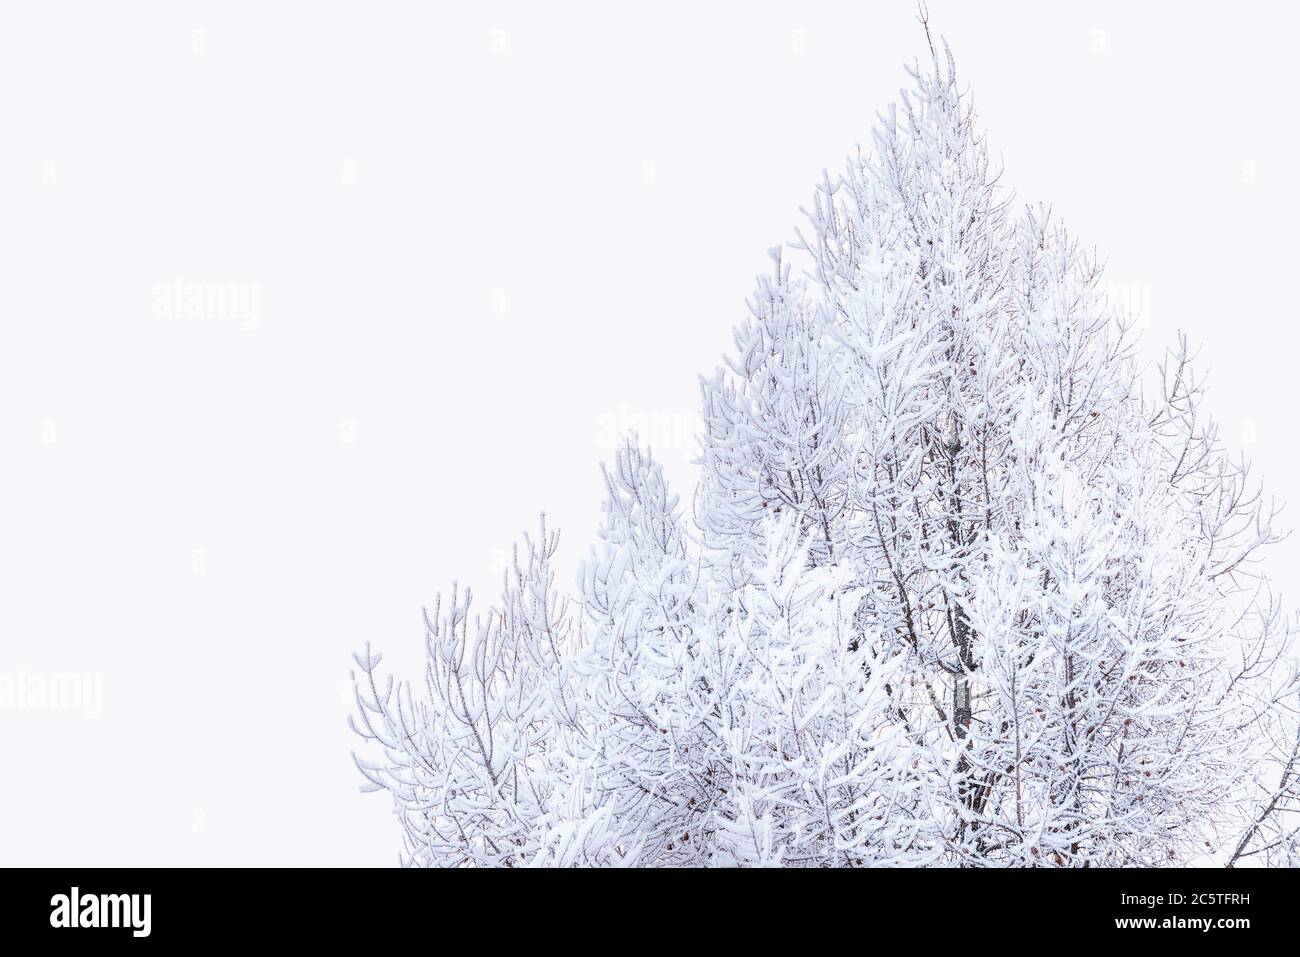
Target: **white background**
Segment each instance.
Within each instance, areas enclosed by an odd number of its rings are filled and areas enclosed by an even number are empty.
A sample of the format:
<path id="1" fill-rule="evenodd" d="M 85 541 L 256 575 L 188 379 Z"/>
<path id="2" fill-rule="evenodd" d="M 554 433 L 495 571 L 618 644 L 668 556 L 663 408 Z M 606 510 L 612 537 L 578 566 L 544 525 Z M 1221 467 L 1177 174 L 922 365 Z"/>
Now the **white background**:
<path id="1" fill-rule="evenodd" d="M 345 718 L 349 652 L 369 640 L 412 678 L 422 650 L 420 608 L 456 578 L 490 592 L 511 541 L 543 510 L 567 535 L 562 555 L 566 586 L 598 523 L 601 462 L 619 425 L 640 426 L 689 502 L 698 375 L 715 367 L 769 246 L 789 239 L 823 167 L 834 171 L 906 79 L 900 63 L 926 51 L 912 3 L 487 4 L 296 3 L 5 4 L 0 33 L 0 676 L 90 673 L 103 679 L 101 710 L 0 709 L 0 864 L 393 864 L 400 838 L 385 795 L 360 795 Z M 933 3 L 932 27 L 947 36 L 1019 199 L 1050 204 L 1109 263 L 1108 283 L 1149 321 L 1146 350 L 1153 359 L 1181 327 L 1202 346 L 1226 440 L 1247 450 L 1278 499 L 1300 499 L 1295 437 L 1297 152 L 1294 6 L 1281 4 Z M 159 317 L 154 286 L 182 282 L 234 284 L 261 297 L 255 329 L 233 316 Z M 1298 545 L 1277 548 L 1273 568 L 1284 593 L 1300 568 Z"/>

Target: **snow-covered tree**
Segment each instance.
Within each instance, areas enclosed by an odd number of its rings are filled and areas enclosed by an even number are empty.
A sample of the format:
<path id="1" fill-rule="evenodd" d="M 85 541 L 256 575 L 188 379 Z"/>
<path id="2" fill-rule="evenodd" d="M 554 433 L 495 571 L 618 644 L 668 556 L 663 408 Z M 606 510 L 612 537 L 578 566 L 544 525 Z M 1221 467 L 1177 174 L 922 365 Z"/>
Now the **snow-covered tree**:
<path id="1" fill-rule="evenodd" d="M 701 486 L 687 517 L 649 452 L 627 443 L 606 475 L 605 521 L 572 603 L 556 594 L 550 562 L 555 538 L 544 531 L 507 579 L 501 605 L 470 627 L 467 596 L 429 620 L 427 686 L 420 695 L 374 677 L 379 656 L 358 657 L 359 730 L 380 752 L 357 760 L 371 787 L 389 790 L 406 831 L 406 862 L 422 865 L 1137 865 L 1295 861 L 1300 778 L 1291 626 L 1257 561 L 1275 540 L 1275 511 L 1221 444 L 1183 339 L 1158 369 L 1143 369 L 1129 318 L 1106 302 L 1098 267 L 1048 210 L 1012 206 L 947 48 L 931 46 L 929 61 L 838 177 L 823 176 L 795 243 L 773 253 L 722 369 L 702 381 Z"/>
<path id="2" fill-rule="evenodd" d="M 849 456 L 844 441 L 844 401 L 829 365 L 827 323 L 808 294 L 805 281 L 794 281 L 779 248 L 772 250 L 773 274 L 759 276 L 757 289 L 749 303 L 750 318 L 735 329 L 736 356 L 701 385 L 706 436 L 703 445 L 703 478 L 697 503 L 698 521 L 706 542 L 718 553 L 733 585 L 743 583 L 762 546 L 763 518 L 788 512 L 798 516 L 798 530 L 812 532 L 812 558 L 818 564 L 832 563 L 843 548 L 841 518 L 847 501 Z"/>
<path id="3" fill-rule="evenodd" d="M 543 825 L 551 814 L 563 815 L 570 740 L 577 718 L 573 708 L 568 648 L 571 624 L 567 600 L 556 593 L 551 563 L 559 538 L 543 524 L 537 541 L 525 537 L 525 559 L 506 571 L 501 603 L 471 621 L 472 594 L 453 590 L 446 607 L 439 598 L 431 617 L 426 613 L 426 663 L 424 687 L 418 697 L 407 684 L 378 680 L 374 672 L 383 657 L 367 648 L 355 657 L 359 672 L 353 674 L 357 708 L 354 731 L 380 747 L 381 760 L 356 759 L 369 790 L 385 789 L 392 795 L 405 835 L 405 862 L 417 865 L 476 865 L 519 866 L 544 853 Z"/>
<path id="4" fill-rule="evenodd" d="M 844 567 L 816 565 L 811 551 L 824 542 L 811 530 L 801 533 L 797 516 L 766 521 L 764 558 L 724 628 L 707 632 L 706 675 L 712 692 L 700 719 L 710 730 L 726 777 L 715 816 L 717 849 L 710 858 L 720 864 L 846 866 L 926 863 L 940 859 L 921 779 L 913 773 L 913 753 L 906 728 L 890 708 L 890 685 L 899 679 L 904 661 L 888 645 L 861 634 L 853 616 L 860 596 L 846 585 Z"/>
<path id="5" fill-rule="evenodd" d="M 592 787 L 591 807 L 606 808 L 617 825 L 618 847 L 635 847 L 638 862 L 689 864 L 700 861 L 700 817 L 707 814 L 716 796 L 704 728 L 695 720 L 702 689 L 698 684 L 700 634 L 710 621 L 699 561 L 689 548 L 676 496 L 670 492 L 658 462 L 629 443 L 617 452 L 614 471 L 605 470 L 606 497 L 599 552 L 594 550 L 580 572 L 588 639 L 580 651 L 586 677 L 581 686 L 594 732 L 583 764 Z"/>

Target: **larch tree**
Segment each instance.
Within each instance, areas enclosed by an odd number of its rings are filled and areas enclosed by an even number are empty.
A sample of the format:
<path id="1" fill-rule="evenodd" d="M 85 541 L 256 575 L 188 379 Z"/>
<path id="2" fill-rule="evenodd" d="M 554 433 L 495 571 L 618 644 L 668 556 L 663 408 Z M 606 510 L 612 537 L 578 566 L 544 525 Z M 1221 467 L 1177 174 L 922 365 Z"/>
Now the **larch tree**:
<path id="1" fill-rule="evenodd" d="M 629 440 L 606 473 L 605 521 L 572 600 L 557 593 L 550 561 L 556 538 L 544 529 L 507 576 L 500 604 L 471 625 L 468 594 L 426 616 L 428 667 L 423 691 L 376 678 L 377 654 L 358 655 L 356 729 L 375 746 L 356 759 L 369 787 L 389 791 L 405 833 L 404 862 L 416 865 L 844 865 L 1095 866 L 1296 861 L 1300 767 L 1291 625 L 1258 562 L 1278 536 L 1274 510 L 1220 441 L 1183 339 L 1155 371 L 1140 366 L 1132 321 L 1106 301 L 1099 268 L 1047 209 L 1017 207 L 1001 181 L 947 48 L 930 46 L 930 59 L 838 177 L 824 175 L 793 244 L 773 252 L 723 367 L 702 381 L 701 487 L 686 515 L 650 453 Z"/>

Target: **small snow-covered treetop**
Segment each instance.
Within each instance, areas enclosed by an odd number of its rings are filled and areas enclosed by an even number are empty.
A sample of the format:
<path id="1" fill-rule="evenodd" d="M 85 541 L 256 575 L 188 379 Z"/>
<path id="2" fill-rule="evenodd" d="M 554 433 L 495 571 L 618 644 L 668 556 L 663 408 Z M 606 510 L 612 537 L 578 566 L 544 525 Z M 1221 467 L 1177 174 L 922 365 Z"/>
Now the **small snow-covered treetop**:
<path id="1" fill-rule="evenodd" d="M 792 244 L 773 251 L 723 366 L 701 380 L 704 421 L 695 507 L 684 511 L 650 453 L 629 440 L 605 474 L 604 525 L 570 599 L 554 585 L 554 532 L 527 539 L 496 606 L 471 622 L 468 593 L 426 614 L 427 668 L 422 689 L 377 678 L 378 655 L 358 655 L 356 730 L 372 744 L 357 760 L 369 788 L 389 791 L 404 831 L 404 862 L 415 865 L 1002 865 L 1093 866 L 1296 861 L 1300 786 L 1292 628 L 1258 561 L 1275 540 L 1275 511 L 1220 441 L 1182 338 L 1156 370 L 1139 366 L 1131 320 L 1106 300 L 1098 266 L 1047 209 L 1017 207 L 998 175 L 947 46 L 930 46 L 931 57 L 838 176 L 823 175 Z"/>

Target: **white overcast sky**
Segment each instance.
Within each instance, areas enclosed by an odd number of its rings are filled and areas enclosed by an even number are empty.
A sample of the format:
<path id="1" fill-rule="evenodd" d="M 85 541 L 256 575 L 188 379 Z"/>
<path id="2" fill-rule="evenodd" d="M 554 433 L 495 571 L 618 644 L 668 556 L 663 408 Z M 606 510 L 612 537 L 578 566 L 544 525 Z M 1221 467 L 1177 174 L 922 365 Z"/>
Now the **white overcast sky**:
<path id="1" fill-rule="evenodd" d="M 0 709 L 0 864 L 392 864 L 400 841 L 385 795 L 359 795 L 344 698 L 351 651 L 367 640 L 412 678 L 421 652 L 420 608 L 455 578 L 491 592 L 506 548 L 543 508 L 565 534 L 565 585 L 598 524 L 601 462 L 617 425 L 640 425 L 689 501 L 697 375 L 716 366 L 768 248 L 789 238 L 823 168 L 835 169 L 906 80 L 901 63 L 925 51 L 912 2 L 694 3 L 283 3 L 5 4 L 0 29 L 0 677 L 92 674 L 103 682 L 99 713 L 20 707 Z M 1048 204 L 1109 263 L 1109 284 L 1149 316 L 1147 354 L 1155 358 L 1181 328 L 1200 344 L 1227 440 L 1249 450 L 1272 495 L 1300 503 L 1296 433 L 1298 245 L 1296 7 L 1274 3 L 977 3 L 930 0 L 932 28 L 947 35 L 1017 197 Z M 170 284 L 240 290 L 256 313 L 166 316 Z M 1284 593 L 1299 596 L 1300 544 L 1278 548 L 1273 568 Z"/>

